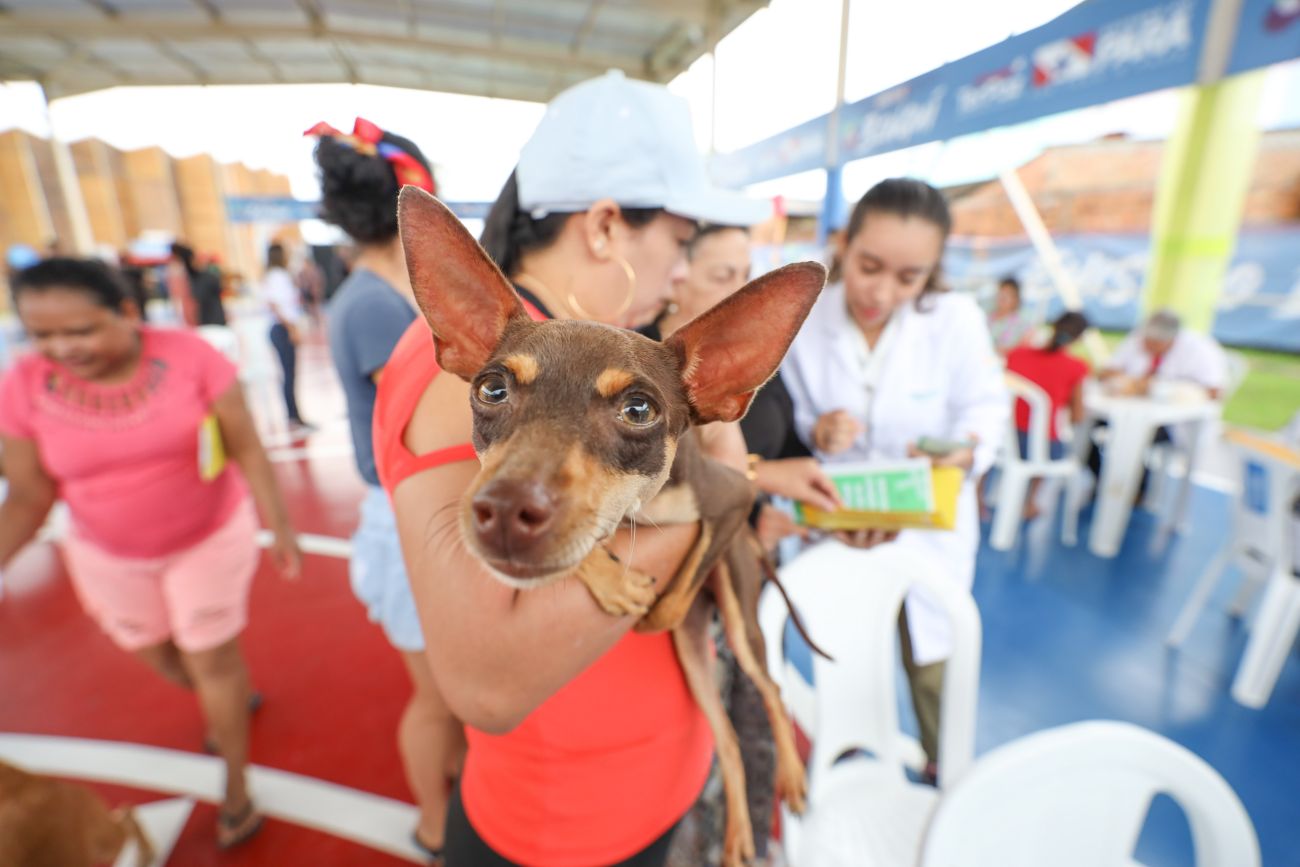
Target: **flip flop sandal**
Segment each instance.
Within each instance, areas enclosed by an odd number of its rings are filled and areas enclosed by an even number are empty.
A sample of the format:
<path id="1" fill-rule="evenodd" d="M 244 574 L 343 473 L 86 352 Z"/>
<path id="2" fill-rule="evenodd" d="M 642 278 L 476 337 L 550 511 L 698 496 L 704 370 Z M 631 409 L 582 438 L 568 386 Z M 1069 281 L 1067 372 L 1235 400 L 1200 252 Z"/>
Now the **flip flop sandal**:
<path id="1" fill-rule="evenodd" d="M 440 848 L 433 848 L 424 843 L 419 836 L 418 831 L 412 831 L 412 840 L 416 848 L 429 859 L 429 863 L 435 867 L 442 867 L 444 864 L 444 851 Z"/>
<path id="2" fill-rule="evenodd" d="M 222 850 L 228 850 L 247 842 L 261 830 L 265 821 L 265 817 L 256 813 L 253 800 L 250 798 L 243 810 L 233 816 L 223 811 L 219 812 L 217 827 L 217 847 Z"/>
<path id="3" fill-rule="evenodd" d="M 264 703 L 264 697 L 260 692 L 254 691 L 250 696 L 248 704 L 250 715 L 254 715 L 260 710 Z M 211 755 L 216 755 L 219 751 L 218 744 L 209 736 L 205 736 L 203 743 L 203 751 Z"/>

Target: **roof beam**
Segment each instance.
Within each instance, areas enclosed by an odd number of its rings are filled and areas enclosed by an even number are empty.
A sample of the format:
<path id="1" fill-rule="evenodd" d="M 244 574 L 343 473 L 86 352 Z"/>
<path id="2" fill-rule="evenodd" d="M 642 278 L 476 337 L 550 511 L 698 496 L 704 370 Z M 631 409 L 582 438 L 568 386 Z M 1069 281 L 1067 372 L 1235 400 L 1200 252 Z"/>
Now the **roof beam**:
<path id="1" fill-rule="evenodd" d="M 98 11 L 108 18 L 117 18 L 120 14 L 120 10 L 105 0 L 83 0 L 86 4 Z"/>
<path id="2" fill-rule="evenodd" d="M 269 70 L 274 81 L 278 83 L 285 83 L 282 71 L 278 65 L 259 48 L 251 39 L 243 38 L 238 41 L 252 60 L 261 64 Z"/>
<path id="3" fill-rule="evenodd" d="M 417 33 L 417 15 L 412 0 L 397 0 L 397 3 L 403 14 L 406 20 L 407 30 L 408 35 L 414 37 Z"/>
<path id="4" fill-rule="evenodd" d="M 511 79 L 496 86 L 494 92 L 486 92 L 483 80 L 475 76 L 442 72 L 437 74 L 437 91 L 442 92 L 539 102 L 547 102 L 554 94 L 547 89 L 547 82 L 536 76 L 527 81 Z M 59 98 L 103 89 L 104 85 L 102 74 L 82 74 L 56 79 L 52 84 Z M 367 83 L 418 90 L 428 89 L 423 86 L 413 88 L 408 78 L 387 78 L 380 69 L 368 77 Z M 321 82 L 316 78 L 286 74 L 283 79 L 284 84 L 316 84 Z M 226 80 L 218 73 L 214 73 L 210 84 L 247 84 L 247 81 L 233 78 Z M 141 86 L 172 84 L 142 77 L 131 83 Z"/>
<path id="5" fill-rule="evenodd" d="M 575 56 L 581 52 L 582 45 L 591 34 L 594 29 L 595 23 L 601 8 L 604 4 L 604 0 L 590 0 L 587 12 L 582 23 L 574 37 L 570 47 L 570 53 Z"/>
<path id="6" fill-rule="evenodd" d="M 296 0 L 297 4 L 307 19 L 309 27 L 313 35 L 320 36 L 324 34 L 326 27 L 323 13 L 314 0 Z"/>
<path id="7" fill-rule="evenodd" d="M 597 74 L 609 68 L 620 68 L 632 75 L 645 75 L 644 62 L 638 57 L 584 54 L 576 58 L 567 51 L 512 43 L 508 49 L 486 52 L 480 47 L 452 41 L 370 31 L 346 27 L 325 27 L 322 20 L 320 32 L 306 31 L 300 26 L 276 24 L 236 25 L 226 20 L 197 23 L 132 15 L 127 22 L 121 18 L 86 21 L 40 15 L 25 16 L 5 20 L 6 36 L 40 36 L 48 38 L 90 39 L 103 38 L 139 39 L 142 32 L 175 43 L 226 38 L 278 40 L 308 37 L 350 40 L 368 44 L 437 51 L 454 56 L 490 56 L 520 62 L 582 69 Z"/>
<path id="8" fill-rule="evenodd" d="M 206 13 L 211 22 L 216 22 L 220 21 L 222 17 L 220 9 L 210 0 L 193 0 L 194 4 Z"/>
<path id="9" fill-rule="evenodd" d="M 355 84 L 360 81 L 360 75 L 355 65 L 331 33 L 323 13 L 316 0 L 296 0 L 299 6 L 307 17 L 312 32 L 316 37 L 325 39 L 335 60 L 343 70 L 349 82 Z"/>
<path id="10" fill-rule="evenodd" d="M 178 65 L 188 70 L 194 77 L 198 84 L 205 85 L 209 83 L 207 71 L 188 56 L 178 51 L 172 46 L 160 38 L 154 37 L 151 41 L 158 49 L 161 54 Z"/>
<path id="11" fill-rule="evenodd" d="M 109 61 L 95 54 L 88 46 L 77 44 L 65 37 L 54 35 L 50 37 L 56 40 L 67 50 L 68 54 L 54 71 L 54 75 L 49 77 L 57 78 L 61 69 L 66 67 L 93 66 L 105 73 L 117 83 L 129 82 L 133 76 L 128 71 L 118 67 Z"/>

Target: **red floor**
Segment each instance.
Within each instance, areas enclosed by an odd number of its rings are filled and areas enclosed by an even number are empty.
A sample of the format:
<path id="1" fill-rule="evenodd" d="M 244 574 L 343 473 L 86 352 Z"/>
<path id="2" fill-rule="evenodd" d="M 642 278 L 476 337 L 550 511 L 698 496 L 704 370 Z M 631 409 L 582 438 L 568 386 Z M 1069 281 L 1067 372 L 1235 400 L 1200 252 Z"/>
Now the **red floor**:
<path id="1" fill-rule="evenodd" d="M 244 647 L 257 686 L 266 702 L 253 721 L 251 759 L 258 765 L 289 771 L 407 802 L 411 800 L 395 747 L 395 729 L 409 688 L 403 664 L 350 593 L 345 560 L 307 555 L 302 580 L 292 583 L 279 579 L 265 558 L 254 585 Z M 0 732 L 54 735 L 136 743 L 200 753 L 203 729 L 194 697 L 165 682 L 110 643 L 80 609 L 53 546 L 30 547 L 7 572 L 0 608 Z M 240 849 L 220 854 L 214 844 L 215 807 L 201 803 L 194 811 L 167 865 L 382 865 L 406 862 L 319 832 L 272 820 L 258 837 Z M 346 538 L 353 528 L 362 487 L 345 449 L 335 448 L 328 456 L 277 462 L 276 469 L 299 531 Z M 303 382 L 310 390 L 303 402 L 323 425 L 311 448 L 336 446 L 347 441 L 337 393 L 318 353 Z M 143 803 L 168 798 L 171 794 L 93 785 L 113 802 Z"/>

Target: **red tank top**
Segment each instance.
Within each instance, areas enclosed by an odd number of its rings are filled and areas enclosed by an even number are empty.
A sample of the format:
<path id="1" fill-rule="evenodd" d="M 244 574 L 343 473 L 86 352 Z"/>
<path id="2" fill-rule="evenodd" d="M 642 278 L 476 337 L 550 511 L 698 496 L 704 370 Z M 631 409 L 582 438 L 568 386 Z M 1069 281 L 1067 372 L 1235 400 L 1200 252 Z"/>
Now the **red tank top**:
<path id="1" fill-rule="evenodd" d="M 494 736 L 465 727 L 469 746 L 461 781 L 461 794 L 468 818 L 479 835 L 499 854 L 527 867 L 595 867 L 628 859 L 664 834 L 691 807 L 701 791 L 712 760 L 713 740 L 705 719 L 690 693 L 668 634 L 645 635 L 629 632 L 596 662 L 542 704 L 508 735 Z M 424 321 L 416 319 L 395 348 L 379 384 L 374 416 L 374 447 L 379 478 L 390 495 L 401 481 L 423 470 L 476 456 L 468 443 L 417 457 L 404 447 L 403 435 L 422 395 L 438 372 L 432 337 Z M 534 319 L 546 318 L 534 307 L 527 306 Z"/>

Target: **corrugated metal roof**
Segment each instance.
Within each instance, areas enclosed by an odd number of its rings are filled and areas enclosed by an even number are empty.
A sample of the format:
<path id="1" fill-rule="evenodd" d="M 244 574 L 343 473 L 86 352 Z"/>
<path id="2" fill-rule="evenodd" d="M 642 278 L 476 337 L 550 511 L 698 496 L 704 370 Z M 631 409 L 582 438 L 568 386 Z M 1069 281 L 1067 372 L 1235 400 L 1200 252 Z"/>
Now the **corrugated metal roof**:
<path id="1" fill-rule="evenodd" d="M 616 67 L 632 77 L 666 83 L 769 0 L 0 0 L 0 79 L 40 81 L 50 99 L 121 85 L 240 84 L 343 82 L 378 84 L 543 102 L 570 85 Z"/>

